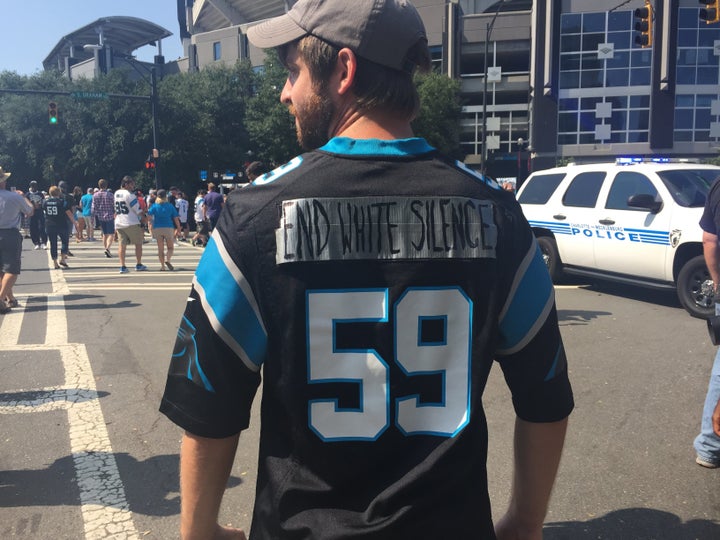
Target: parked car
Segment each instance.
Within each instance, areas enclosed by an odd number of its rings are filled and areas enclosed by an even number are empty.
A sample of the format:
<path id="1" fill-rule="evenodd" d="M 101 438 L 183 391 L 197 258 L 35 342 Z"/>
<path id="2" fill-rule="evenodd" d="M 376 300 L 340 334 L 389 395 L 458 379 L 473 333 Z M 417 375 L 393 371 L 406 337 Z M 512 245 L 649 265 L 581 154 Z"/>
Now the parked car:
<path id="1" fill-rule="evenodd" d="M 710 186 L 720 175 L 720 167 L 685 163 L 634 163 L 626 165 L 606 164 L 568 166 L 534 172 L 524 183 L 518 193 L 518 200 L 534 232 L 551 275 L 556 282 L 563 272 L 651 287 L 676 288 L 680 303 L 694 317 L 705 318 L 714 315 L 714 300 L 702 248 L 702 231 L 698 224 Z"/>

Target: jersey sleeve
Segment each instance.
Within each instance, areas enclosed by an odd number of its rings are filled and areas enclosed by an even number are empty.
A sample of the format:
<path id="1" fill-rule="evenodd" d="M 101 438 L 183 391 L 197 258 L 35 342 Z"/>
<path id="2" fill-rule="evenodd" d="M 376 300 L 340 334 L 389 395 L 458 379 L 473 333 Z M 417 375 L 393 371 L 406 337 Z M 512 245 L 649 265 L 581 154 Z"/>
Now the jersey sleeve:
<path id="1" fill-rule="evenodd" d="M 134 194 L 130 193 L 127 198 L 128 205 L 137 216 L 140 216 L 142 213 L 142 209 L 137 198 Z"/>
<path id="2" fill-rule="evenodd" d="M 228 253 L 221 234 L 214 234 L 205 249 L 194 278 L 191 292 L 178 332 L 160 410 L 179 426 L 196 435 L 216 438 L 229 436 L 244 430 L 249 424 L 251 405 L 260 382 L 260 370 L 267 348 L 267 334 L 255 298 L 248 281 Z"/>
<path id="3" fill-rule="evenodd" d="M 512 252 L 516 261 L 511 267 L 517 269 L 509 282 L 509 291 L 499 317 L 499 341 L 495 356 L 502 368 L 505 379 L 511 391 L 516 414 L 522 419 L 532 422 L 548 422 L 561 420 L 569 415 L 574 406 L 573 395 L 568 376 L 567 361 L 558 323 L 553 285 L 538 246 L 529 228 L 522 227 L 521 235 L 524 241 L 513 243 Z"/>

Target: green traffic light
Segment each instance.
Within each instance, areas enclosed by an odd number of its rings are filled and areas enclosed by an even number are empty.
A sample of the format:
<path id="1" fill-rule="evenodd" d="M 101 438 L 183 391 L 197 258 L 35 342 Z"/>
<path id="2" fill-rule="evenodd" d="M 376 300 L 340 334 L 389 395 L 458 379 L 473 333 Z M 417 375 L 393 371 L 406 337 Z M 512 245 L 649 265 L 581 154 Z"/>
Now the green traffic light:
<path id="1" fill-rule="evenodd" d="M 50 102 L 48 105 L 48 113 L 49 123 L 52 125 L 56 125 L 58 122 L 58 107 L 56 102 Z"/>

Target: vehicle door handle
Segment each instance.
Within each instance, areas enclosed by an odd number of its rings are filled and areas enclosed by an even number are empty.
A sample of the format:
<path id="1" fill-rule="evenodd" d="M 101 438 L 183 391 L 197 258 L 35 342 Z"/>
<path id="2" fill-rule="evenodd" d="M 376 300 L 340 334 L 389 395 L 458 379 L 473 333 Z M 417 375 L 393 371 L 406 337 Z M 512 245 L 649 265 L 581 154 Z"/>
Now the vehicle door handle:
<path id="1" fill-rule="evenodd" d="M 605 225 L 611 225 L 615 224 L 615 221 L 611 219 L 603 219 L 599 220 L 599 223 Z"/>
<path id="2" fill-rule="evenodd" d="M 557 220 L 563 220 L 567 219 L 565 215 L 561 214 L 557 214 L 553 215 L 553 218 Z"/>

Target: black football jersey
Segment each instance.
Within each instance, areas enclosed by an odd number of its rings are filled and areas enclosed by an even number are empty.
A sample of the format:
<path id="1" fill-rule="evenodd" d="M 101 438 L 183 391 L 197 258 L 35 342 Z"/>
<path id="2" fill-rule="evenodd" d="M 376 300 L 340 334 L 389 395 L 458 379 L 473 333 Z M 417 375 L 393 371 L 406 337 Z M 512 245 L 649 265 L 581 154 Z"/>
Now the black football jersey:
<path id="1" fill-rule="evenodd" d="M 322 148 L 303 155 L 256 180 L 251 186 L 231 193 L 197 269 L 172 356 L 161 412 L 189 432 L 206 437 L 227 437 L 248 427 L 251 404 L 263 375 L 258 483 L 250 539 L 307 539 L 494 538 L 486 478 L 487 429 L 481 398 L 494 359 L 502 366 L 517 415 L 531 422 L 557 421 L 568 416 L 574 404 L 558 325 L 552 284 L 530 228 L 512 194 L 457 162 L 442 157 L 422 139 L 388 141 L 335 138 Z"/>
<path id="2" fill-rule="evenodd" d="M 56 228 L 61 228 L 66 227 L 68 218 L 66 213 L 69 208 L 64 198 L 56 197 L 50 197 L 42 201 L 42 208 L 45 215 L 47 225 Z"/>

